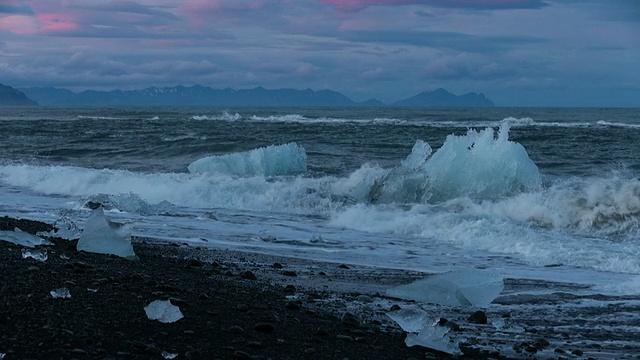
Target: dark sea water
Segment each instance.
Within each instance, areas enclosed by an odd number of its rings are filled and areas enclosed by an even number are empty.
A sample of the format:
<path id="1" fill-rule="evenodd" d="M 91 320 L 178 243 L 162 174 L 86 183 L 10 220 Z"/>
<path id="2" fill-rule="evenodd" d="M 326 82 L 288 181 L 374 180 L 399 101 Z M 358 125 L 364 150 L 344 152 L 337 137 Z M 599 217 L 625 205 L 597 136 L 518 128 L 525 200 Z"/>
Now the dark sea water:
<path id="1" fill-rule="evenodd" d="M 318 108 L 0 108 L 0 214 L 52 221 L 64 217 L 81 227 L 91 211 L 83 206 L 88 200 L 108 204 L 108 218 L 133 222 L 134 235 L 191 243 L 198 246 L 238 249 L 328 261 L 437 272 L 461 268 L 483 268 L 517 282 L 532 279 L 560 284 L 543 288 L 520 286 L 509 290 L 511 295 L 552 294 L 568 290 L 574 296 L 607 295 L 616 303 L 637 303 L 640 286 L 640 109 L 597 109 L 496 108 L 492 109 Z"/>

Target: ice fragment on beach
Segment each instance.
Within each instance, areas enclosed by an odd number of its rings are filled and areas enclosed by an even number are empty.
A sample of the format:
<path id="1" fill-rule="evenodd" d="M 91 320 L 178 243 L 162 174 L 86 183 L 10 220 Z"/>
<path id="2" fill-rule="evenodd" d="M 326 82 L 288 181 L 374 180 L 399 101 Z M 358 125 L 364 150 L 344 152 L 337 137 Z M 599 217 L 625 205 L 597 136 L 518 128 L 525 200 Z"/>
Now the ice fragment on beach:
<path id="1" fill-rule="evenodd" d="M 94 211 L 88 220 L 77 244 L 77 250 L 105 254 L 112 254 L 132 260 L 138 260 L 132 247 L 130 237 L 130 225 L 111 222 L 105 216 L 102 208 L 100 207 Z"/>
<path id="2" fill-rule="evenodd" d="M 24 232 L 18 228 L 15 228 L 14 231 L 0 231 L 0 240 L 2 240 L 13 243 L 15 244 L 32 248 L 36 246 L 43 245 L 52 245 L 52 243 L 35 235 Z"/>
<path id="3" fill-rule="evenodd" d="M 47 232 L 38 232 L 38 235 L 44 236 L 48 236 L 60 238 L 67 240 L 72 240 L 77 239 L 81 236 L 81 231 L 75 223 L 66 215 L 62 215 L 53 225 L 57 229 Z"/>
<path id="4" fill-rule="evenodd" d="M 50 291 L 51 296 L 54 298 L 71 298 L 71 295 L 68 288 L 60 288 Z"/>
<path id="5" fill-rule="evenodd" d="M 176 353 L 171 353 L 164 351 L 161 354 L 161 356 L 165 359 L 173 359 L 177 357 L 179 355 Z"/>
<path id="6" fill-rule="evenodd" d="M 407 346 L 411 347 L 417 345 L 456 355 L 462 354 L 458 345 L 458 341 L 450 338 L 447 334 L 451 328 L 444 326 L 439 326 L 436 319 L 430 318 L 424 310 L 413 308 L 409 309 L 403 309 L 386 313 L 390 318 L 397 322 L 404 331 L 408 332 L 405 342 Z"/>
<path id="7" fill-rule="evenodd" d="M 0 353 L 0 360 L 5 358 L 6 354 L 4 353 Z"/>
<path id="8" fill-rule="evenodd" d="M 23 259 L 30 258 L 43 262 L 47 260 L 48 258 L 47 250 L 44 248 L 40 248 L 42 249 L 22 249 L 22 257 Z"/>
<path id="9" fill-rule="evenodd" d="M 463 269 L 431 276 L 406 285 L 403 285 L 393 288 L 387 290 L 387 295 L 399 298 L 449 306 L 469 306 L 484 307 L 491 303 L 503 290 L 504 286 L 502 277 L 491 274 L 481 270 L 469 269 Z"/>
<path id="10" fill-rule="evenodd" d="M 156 300 L 152 302 L 147 306 L 143 307 L 149 320 L 157 320 L 163 323 L 172 323 L 179 320 L 184 317 L 180 310 L 177 306 L 172 305 L 169 300 L 162 301 L 160 300 Z"/>

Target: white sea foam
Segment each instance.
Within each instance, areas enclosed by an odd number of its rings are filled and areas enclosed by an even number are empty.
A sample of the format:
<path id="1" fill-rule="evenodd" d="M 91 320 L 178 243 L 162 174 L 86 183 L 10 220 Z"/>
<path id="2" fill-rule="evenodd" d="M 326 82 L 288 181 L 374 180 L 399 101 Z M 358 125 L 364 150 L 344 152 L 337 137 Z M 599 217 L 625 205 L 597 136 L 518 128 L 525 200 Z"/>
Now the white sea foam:
<path id="1" fill-rule="evenodd" d="M 307 172 L 307 156 L 305 150 L 299 145 L 295 143 L 289 143 L 282 145 L 274 145 L 260 148 L 249 151 L 224 155 L 212 156 L 199 159 L 190 164 L 188 168 L 191 173 L 214 173 L 244 176 L 266 176 L 289 175 Z"/>
<path id="2" fill-rule="evenodd" d="M 237 121 L 242 119 L 242 116 L 238 113 L 231 114 L 231 113 L 225 111 L 221 114 L 215 115 L 195 115 L 191 117 L 191 119 L 196 120 L 209 120 L 228 121 L 232 122 L 233 121 Z"/>

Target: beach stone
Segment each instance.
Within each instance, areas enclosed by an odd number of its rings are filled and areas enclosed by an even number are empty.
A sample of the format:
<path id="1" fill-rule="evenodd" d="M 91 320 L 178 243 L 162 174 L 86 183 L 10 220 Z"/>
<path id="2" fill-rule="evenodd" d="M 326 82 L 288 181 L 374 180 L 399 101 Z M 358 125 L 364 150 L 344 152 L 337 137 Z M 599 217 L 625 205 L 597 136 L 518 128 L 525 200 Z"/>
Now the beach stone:
<path id="1" fill-rule="evenodd" d="M 242 279 L 243 278 L 249 280 L 257 280 L 257 278 L 254 273 L 253 273 L 250 271 L 246 271 L 241 274 Z"/>
<path id="2" fill-rule="evenodd" d="M 290 310 L 297 310 L 301 308 L 301 307 L 298 303 L 290 301 L 286 303 L 285 307 Z"/>
<path id="3" fill-rule="evenodd" d="M 244 334 L 245 332 L 243 328 L 239 326 L 235 325 L 234 326 L 230 326 L 226 331 L 233 334 Z"/>
<path id="4" fill-rule="evenodd" d="M 292 294 L 296 293 L 296 289 L 294 285 L 286 285 L 284 289 L 284 292 L 288 294 Z"/>
<path id="5" fill-rule="evenodd" d="M 536 347 L 539 349 L 545 348 L 546 347 L 550 345 L 549 341 L 543 338 L 539 338 L 535 340 L 534 345 Z"/>
<path id="6" fill-rule="evenodd" d="M 305 354 L 312 354 L 316 353 L 316 349 L 314 348 L 308 348 L 304 350 Z"/>
<path id="7" fill-rule="evenodd" d="M 294 271 L 284 270 L 286 271 L 282 271 L 282 275 L 292 277 L 297 277 L 297 273 Z"/>
<path id="8" fill-rule="evenodd" d="M 190 259 L 187 264 L 188 267 L 198 267 L 198 268 L 203 266 L 203 263 L 197 259 Z"/>
<path id="9" fill-rule="evenodd" d="M 319 328 L 319 329 L 316 330 L 314 334 L 321 337 L 328 336 L 329 334 L 329 332 L 327 330 Z"/>
<path id="10" fill-rule="evenodd" d="M 344 269 L 349 269 L 350 267 L 348 265 L 344 264 L 341 264 L 337 267 Z"/>
<path id="11" fill-rule="evenodd" d="M 366 295 L 360 295 L 355 299 L 358 301 L 365 303 L 372 303 L 373 301 L 374 300 L 370 297 Z"/>
<path id="12" fill-rule="evenodd" d="M 346 324 L 356 327 L 360 327 L 360 319 L 355 314 L 348 312 L 344 312 L 341 317 L 341 321 Z"/>
<path id="13" fill-rule="evenodd" d="M 254 330 L 265 333 L 273 332 L 275 329 L 273 325 L 268 323 L 258 323 L 254 325 Z"/>
<path id="14" fill-rule="evenodd" d="M 479 310 L 469 316 L 468 320 L 473 323 L 480 324 L 487 324 L 487 319 L 486 315 L 483 311 Z"/>
<path id="15" fill-rule="evenodd" d="M 583 355 L 583 351 L 578 349 L 571 351 L 571 354 L 578 356 L 582 356 Z"/>
<path id="16" fill-rule="evenodd" d="M 263 347 L 262 343 L 257 341 L 251 341 L 247 343 L 247 347 L 254 348 L 254 349 L 261 348 Z"/>
<path id="17" fill-rule="evenodd" d="M 283 267 L 283 265 L 281 263 L 277 262 L 276 261 L 273 265 L 273 268 L 278 269 L 282 269 Z"/>
<path id="18" fill-rule="evenodd" d="M 394 311 L 401 310 L 401 307 L 399 305 L 395 304 L 390 307 L 390 311 Z"/>
<path id="19" fill-rule="evenodd" d="M 199 360 L 204 359 L 203 353 L 199 350 L 190 350 L 192 351 L 187 351 L 184 356 L 188 360 Z"/>
<path id="20" fill-rule="evenodd" d="M 235 359 L 244 360 L 250 360 L 252 359 L 251 355 L 243 351 L 235 351 L 233 355 Z"/>
<path id="21" fill-rule="evenodd" d="M 336 338 L 340 340 L 351 342 L 353 341 L 353 338 L 350 336 L 345 335 L 341 334 L 338 334 L 337 336 L 336 334 Z"/>

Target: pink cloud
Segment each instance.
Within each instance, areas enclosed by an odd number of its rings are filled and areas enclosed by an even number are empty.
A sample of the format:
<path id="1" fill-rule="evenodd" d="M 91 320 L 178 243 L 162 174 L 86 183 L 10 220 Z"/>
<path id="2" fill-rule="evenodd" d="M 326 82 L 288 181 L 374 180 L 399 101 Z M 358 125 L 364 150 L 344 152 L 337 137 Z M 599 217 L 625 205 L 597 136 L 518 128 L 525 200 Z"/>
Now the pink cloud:
<path id="1" fill-rule="evenodd" d="M 80 27 L 76 19 L 71 13 L 39 13 L 35 15 L 36 20 L 40 23 L 40 33 L 51 33 L 67 31 L 74 30 Z"/>
<path id="2" fill-rule="evenodd" d="M 11 15 L 13 16 L 0 17 L 0 29 L 9 31 L 18 34 L 33 34 L 37 32 L 39 27 L 35 20 L 31 16 L 19 15 Z"/>
<path id="3" fill-rule="evenodd" d="M 264 8 L 264 3 L 260 0 L 189 0 L 180 8 L 180 12 L 186 15 L 190 23 L 197 25 L 202 25 L 214 19 L 220 19 L 225 17 L 225 15 L 236 12 L 260 10 Z"/>

